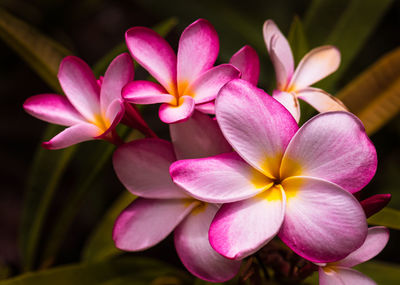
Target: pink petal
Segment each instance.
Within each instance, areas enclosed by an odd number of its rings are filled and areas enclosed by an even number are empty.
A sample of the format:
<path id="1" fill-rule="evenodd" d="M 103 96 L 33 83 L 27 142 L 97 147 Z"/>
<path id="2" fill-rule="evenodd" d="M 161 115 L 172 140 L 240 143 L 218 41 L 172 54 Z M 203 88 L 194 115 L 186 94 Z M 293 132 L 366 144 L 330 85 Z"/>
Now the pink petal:
<path id="1" fill-rule="evenodd" d="M 213 99 L 212 101 L 204 103 L 198 104 L 195 107 L 195 109 L 203 113 L 208 114 L 215 115 L 215 102 Z"/>
<path id="2" fill-rule="evenodd" d="M 125 111 L 124 101 L 120 98 L 121 99 L 116 99 L 112 102 L 110 102 L 105 114 L 105 120 L 110 123 L 108 127 L 100 137 L 100 138 L 108 134 L 111 130 L 115 129 L 115 128 L 122 119 L 124 115 Z"/>
<path id="3" fill-rule="evenodd" d="M 297 123 L 289 112 L 279 103 L 263 91 L 245 80 L 235 79 L 228 83 L 222 88 L 216 101 L 216 112 L 217 120 L 225 137 L 237 152 L 250 164 L 271 178 L 277 178 L 279 174 L 279 168 L 283 154 L 289 142 L 298 129 Z"/>
<path id="4" fill-rule="evenodd" d="M 175 230 L 174 234 L 176 250 L 185 267 L 194 275 L 204 280 L 212 282 L 224 282 L 234 277 L 239 271 L 241 262 L 224 258 L 213 249 L 210 244 L 208 238 L 208 232 L 211 222 L 219 208 L 212 204 L 205 204 L 195 209 L 186 218 Z"/>
<path id="5" fill-rule="evenodd" d="M 65 126 L 69 126 L 85 122 L 85 120 L 75 108 L 71 104 L 65 96 L 54 94 L 39 94 L 41 95 L 36 95 L 29 98 L 24 102 L 23 106 L 26 112 L 35 117 L 44 121 Z"/>
<path id="6" fill-rule="evenodd" d="M 335 268 L 335 272 L 333 274 L 329 275 L 324 272 L 320 269 L 319 273 L 320 275 L 320 285 L 373 285 L 377 285 L 372 279 L 357 271 L 352 269 L 339 267 Z"/>
<path id="7" fill-rule="evenodd" d="M 104 132 L 95 125 L 87 123 L 80 123 L 82 124 L 77 124 L 70 127 L 64 130 L 58 134 L 49 141 L 42 144 L 42 146 L 48 149 L 59 149 L 64 148 L 84 141 L 93 140 Z"/>
<path id="8" fill-rule="evenodd" d="M 352 267 L 369 260 L 373 258 L 377 255 L 383 250 L 387 243 L 389 239 L 389 231 L 387 228 L 379 226 L 380 227 L 373 227 L 368 229 L 368 234 L 366 239 L 362 246 L 351 253 L 343 259 L 336 262 L 331 265 L 337 266 L 348 267 Z"/>
<path id="9" fill-rule="evenodd" d="M 232 56 L 229 63 L 233 65 L 240 70 L 241 74 L 241 79 L 248 81 L 253 84 L 256 85 L 258 81 L 259 77 L 260 68 L 260 64 L 258 56 L 255 50 L 249 45 L 246 45 L 237 52 Z"/>
<path id="10" fill-rule="evenodd" d="M 347 109 L 343 103 L 340 100 L 324 91 L 320 89 L 314 88 L 309 87 L 301 90 L 297 94 L 298 98 L 302 99 L 312 106 L 318 111 L 322 113 L 322 112 L 337 111 L 347 111 Z"/>
<path id="11" fill-rule="evenodd" d="M 155 78 L 159 81 L 170 94 L 175 94 L 176 90 L 176 55 L 166 40 L 154 31 L 148 28 L 142 27 L 133 27 L 126 32 L 125 37 L 128 48 L 134 59 L 141 65 Z"/>
<path id="12" fill-rule="evenodd" d="M 360 203 L 363 208 L 367 218 L 368 218 L 381 210 L 390 202 L 391 198 L 391 194 L 376 194 L 360 202 Z"/>
<path id="13" fill-rule="evenodd" d="M 100 97 L 101 106 L 102 112 L 106 112 L 110 104 L 116 99 L 122 99 L 122 88 L 128 83 L 133 80 L 134 76 L 134 68 L 132 60 L 128 53 L 123 53 L 115 58 L 108 67 L 103 79 L 101 88 Z"/>
<path id="14" fill-rule="evenodd" d="M 285 219 L 282 226 L 279 236 L 294 252 L 307 259 L 314 262 L 332 262 L 341 259 L 362 245 L 366 237 L 367 231 L 366 217 L 358 201 L 348 192 L 336 185 L 325 180 L 306 177 L 290 177 L 281 182 L 287 198 Z"/>
<path id="15" fill-rule="evenodd" d="M 211 118 L 207 115 L 195 111 L 191 117 L 185 122 L 169 125 L 171 138 L 177 159 L 182 159 L 199 158 L 217 155 L 218 154 L 232 151 L 231 147 L 222 134 L 216 121 Z"/>
<path id="16" fill-rule="evenodd" d="M 160 85 L 156 83 L 148 81 L 132 81 L 125 86 L 122 91 L 122 95 L 124 99 L 128 102 L 138 104 L 143 104 L 166 103 L 172 103 L 177 101 L 174 96 L 167 93 L 167 91 Z"/>
<path id="17" fill-rule="evenodd" d="M 192 210 L 199 202 L 194 200 L 178 199 L 177 200 L 149 199 L 138 198 L 122 211 L 115 223 L 113 231 L 113 239 L 117 248 L 127 251 L 138 251 L 147 249 L 157 244 L 169 235 L 175 228 Z"/>
<path id="18" fill-rule="evenodd" d="M 233 203 L 224 204 L 216 215 L 210 226 L 209 235 L 211 246 L 222 255 L 231 259 L 242 259 L 254 253 L 270 241 L 278 232 L 281 226 L 284 216 L 285 208 L 285 195 L 281 188 L 277 188 L 273 187 L 254 197 L 249 199 Z"/>
<path id="19" fill-rule="evenodd" d="M 188 192 L 192 196 L 200 200 L 213 203 L 225 203 L 237 201 L 249 198 L 271 187 L 273 183 L 271 180 L 247 164 L 240 156 L 235 153 L 227 153 L 208 158 L 181 160 L 176 162 L 171 165 L 170 170 L 171 176 L 174 182 Z"/>
<path id="20" fill-rule="evenodd" d="M 132 193 L 141 197 L 162 199 L 169 198 L 187 198 L 188 196 L 177 186 L 173 182 L 169 174 L 169 168 L 172 162 L 176 160 L 171 143 L 158 139 L 143 139 L 131 142 L 118 147 L 113 156 L 113 161 L 114 169 L 119 179 L 126 188 Z"/>
<path id="21" fill-rule="evenodd" d="M 178 82 L 184 82 L 191 83 L 202 73 L 212 67 L 218 55 L 219 49 L 219 43 L 218 36 L 214 28 L 207 20 L 199 19 L 187 27 L 183 32 L 179 41 L 178 55 L 177 58 L 178 62 L 177 64 Z M 183 90 L 179 90 L 180 94 Z"/>
<path id="22" fill-rule="evenodd" d="M 337 184 L 343 188 L 353 193 L 363 188 L 371 179 L 375 173 L 377 164 L 376 150 L 366 134 L 363 126 L 360 120 L 352 114 L 347 112 L 328 112 L 316 116 L 303 125 L 288 146 L 281 165 L 281 177 L 298 176 L 310 176 L 324 179 Z"/>
<path id="23" fill-rule="evenodd" d="M 63 59 L 60 65 L 58 73 L 58 78 L 61 86 L 65 94 L 73 106 L 89 121 L 96 121 L 96 115 L 100 115 L 100 102 L 99 98 L 100 90 L 95 77 L 89 66 L 84 61 L 77 57 L 73 56 L 68 56 Z"/>
<path id="24" fill-rule="evenodd" d="M 272 62 L 274 66 L 277 78 L 278 88 L 282 90 L 286 86 L 292 75 L 294 70 L 294 61 L 291 49 L 287 40 L 276 25 L 273 20 L 268 20 L 264 23 L 263 30 L 263 34 L 265 43 L 267 47 L 268 53 L 270 54 Z"/>
<path id="25" fill-rule="evenodd" d="M 320 80 L 326 77 L 335 71 L 336 71 L 339 66 L 341 58 L 339 50 L 335 47 L 331 46 L 322 46 L 312 50 L 306 54 L 297 67 L 295 71 L 291 80 L 288 88 L 292 90 L 300 90 L 307 87 Z"/>
<path id="26" fill-rule="evenodd" d="M 193 98 L 189 96 L 184 96 L 179 98 L 179 105 L 177 106 L 166 103 L 165 103 L 160 106 L 159 113 L 160 118 L 164 123 L 168 123 L 168 124 L 181 122 L 187 120 L 192 114 L 194 110 L 195 102 Z"/>
<path id="27" fill-rule="evenodd" d="M 319 285 L 353 285 L 351 284 L 345 284 L 340 278 L 337 273 L 334 269 L 320 267 L 319 270 Z"/>
<path id="28" fill-rule="evenodd" d="M 296 94 L 275 90 L 274 90 L 273 94 L 273 98 L 275 99 L 285 107 L 292 115 L 296 121 L 297 123 L 298 121 L 299 123 L 301 111 L 300 113 L 300 108 L 298 100 L 295 95 Z"/>
<path id="29" fill-rule="evenodd" d="M 239 78 L 240 71 L 232 65 L 228 64 L 222 64 L 208 70 L 198 77 L 192 84 L 187 87 L 188 94 L 184 93 L 184 95 L 188 95 L 192 96 L 197 104 L 207 102 L 215 99 L 222 86 L 223 86 L 228 82 L 234 79 Z"/>

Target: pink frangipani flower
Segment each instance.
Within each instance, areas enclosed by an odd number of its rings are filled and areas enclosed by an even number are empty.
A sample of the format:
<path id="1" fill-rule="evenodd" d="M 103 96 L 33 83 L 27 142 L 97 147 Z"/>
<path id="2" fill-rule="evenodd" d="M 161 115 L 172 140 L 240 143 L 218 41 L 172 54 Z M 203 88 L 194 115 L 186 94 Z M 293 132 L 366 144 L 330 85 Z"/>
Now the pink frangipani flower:
<path id="1" fill-rule="evenodd" d="M 66 96 L 55 94 L 42 94 L 30 97 L 25 101 L 23 106 L 26 112 L 39 119 L 52 123 L 69 127 L 48 141 L 43 143 L 43 146 L 49 149 L 58 149 L 67 147 L 80 142 L 96 139 L 102 139 L 117 143 L 119 138 L 115 132 L 115 127 L 123 117 L 125 109 L 121 94 L 122 88 L 129 82 L 133 80 L 134 72 L 133 63 L 128 53 L 124 53 L 115 58 L 107 69 L 104 78 L 97 81 L 89 66 L 83 61 L 77 57 L 71 56 L 64 58 L 60 65 L 58 77 L 61 86 Z"/>
<path id="2" fill-rule="evenodd" d="M 336 71 L 340 63 L 340 52 L 334 46 L 322 46 L 312 50 L 304 56 L 294 71 L 294 61 L 291 49 L 287 40 L 272 20 L 268 20 L 264 23 L 263 30 L 264 40 L 266 44 L 268 52 L 275 69 L 277 84 L 277 89 L 273 93 L 273 97 L 286 107 L 298 122 L 300 118 L 300 111 L 298 99 L 302 99 L 320 112 L 335 111 L 345 111 L 347 110 L 341 101 L 322 90 L 317 88 L 309 87 L 309 86 L 331 74 L 332 72 Z"/>
<path id="3" fill-rule="evenodd" d="M 222 86 L 232 79 L 239 77 L 240 72 L 230 64 L 224 64 L 213 67 L 219 51 L 219 41 L 216 31 L 209 22 L 203 19 L 199 19 L 187 27 L 183 32 L 179 41 L 177 57 L 172 48 L 162 37 L 152 30 L 144 27 L 136 27 L 129 29 L 126 33 L 126 41 L 128 48 L 134 59 L 146 69 L 160 84 L 147 81 L 134 81 L 123 89 L 123 96 L 128 102 L 142 104 L 162 103 L 159 110 L 160 119 L 166 123 L 175 123 L 188 119 L 198 105 L 213 100 Z"/>
<path id="4" fill-rule="evenodd" d="M 173 143 L 159 139 L 147 139 L 139 140 L 120 146 L 116 151 L 113 158 L 115 170 L 120 180 L 128 190 L 139 197 L 120 214 L 114 226 L 113 236 L 116 246 L 122 250 L 135 251 L 143 250 L 153 246 L 161 241 L 174 231 L 175 247 L 180 258 L 187 269 L 197 277 L 214 282 L 223 282 L 235 276 L 239 269 L 240 262 L 226 259 L 213 250 L 208 240 L 208 232 L 212 219 L 220 206 L 201 202 L 186 194 L 181 188 L 174 184 L 169 174 L 169 167 L 176 159 L 203 157 L 231 151 L 231 147 L 224 138 L 218 127 L 216 121 L 203 114 L 196 111 L 191 118 L 184 122 L 170 125 L 171 136 Z"/>
<path id="5" fill-rule="evenodd" d="M 299 129 L 295 120 L 281 104 L 247 81 L 236 79 L 225 85 L 221 90 L 216 100 L 216 118 L 224 135 L 236 152 L 223 154 L 207 158 L 176 161 L 169 169 L 173 180 L 190 194 L 200 200 L 212 203 L 224 203 L 216 215 L 210 227 L 209 236 L 212 247 L 226 258 L 241 259 L 254 253 L 266 244 L 277 234 L 295 252 L 306 259 L 316 262 L 329 262 L 339 260 L 361 246 L 366 236 L 367 228 L 366 217 L 358 201 L 351 193 L 358 191 L 368 183 L 375 173 L 377 164 L 376 151 L 366 134 L 360 120 L 348 112 L 330 112 L 319 115 L 310 120 Z"/>
<path id="6" fill-rule="evenodd" d="M 371 259 L 381 252 L 386 245 L 389 239 L 389 231 L 384 227 L 373 227 L 368 229 L 367 237 L 363 245 L 341 260 L 331 263 L 319 264 L 319 285 L 352 285 L 356 284 L 369 285 L 377 285 L 373 280 L 359 272 L 350 268 Z"/>

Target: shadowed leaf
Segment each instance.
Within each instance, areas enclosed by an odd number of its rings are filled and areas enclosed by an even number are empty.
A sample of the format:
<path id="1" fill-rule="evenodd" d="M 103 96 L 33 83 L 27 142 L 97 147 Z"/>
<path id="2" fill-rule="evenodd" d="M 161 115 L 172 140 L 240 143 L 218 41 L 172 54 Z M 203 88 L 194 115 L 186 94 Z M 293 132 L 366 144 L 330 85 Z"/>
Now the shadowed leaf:
<path id="1" fill-rule="evenodd" d="M 369 224 L 374 225 L 385 226 L 392 229 L 400 230 L 400 211 L 395 209 L 389 208 L 386 207 L 374 215 L 369 218 L 368 221 Z"/>

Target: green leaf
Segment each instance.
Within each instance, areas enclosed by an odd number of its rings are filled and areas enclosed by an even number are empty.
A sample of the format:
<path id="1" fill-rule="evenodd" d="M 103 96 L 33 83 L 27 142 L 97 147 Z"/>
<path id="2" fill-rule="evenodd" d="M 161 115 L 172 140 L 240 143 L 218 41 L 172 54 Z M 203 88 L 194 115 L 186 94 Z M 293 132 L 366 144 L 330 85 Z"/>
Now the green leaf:
<path id="1" fill-rule="evenodd" d="M 61 89 L 57 77 L 58 68 L 62 58 L 72 53 L 59 44 L 38 32 L 37 30 L 26 23 L 18 19 L 7 12 L 4 9 L 0 8 L 0 37 L 17 53 L 26 61 L 29 65 L 53 90 L 60 91 Z"/>
<path id="2" fill-rule="evenodd" d="M 368 221 L 369 224 L 374 225 L 385 226 L 392 229 L 400 230 L 400 211 L 395 209 L 389 208 L 386 207 L 374 215 L 369 218 Z"/>
<path id="3" fill-rule="evenodd" d="M 288 40 L 292 50 L 294 58 L 296 64 L 298 64 L 302 57 L 309 51 L 309 47 L 302 23 L 299 17 L 295 16 L 293 20 L 289 31 Z"/>
<path id="4" fill-rule="evenodd" d="M 374 280 L 377 284 L 388 285 L 395 285 L 400 284 L 400 267 L 398 264 L 394 264 L 382 262 L 374 261 L 368 261 L 370 262 L 363 263 L 353 268 L 357 270 L 368 276 Z"/>

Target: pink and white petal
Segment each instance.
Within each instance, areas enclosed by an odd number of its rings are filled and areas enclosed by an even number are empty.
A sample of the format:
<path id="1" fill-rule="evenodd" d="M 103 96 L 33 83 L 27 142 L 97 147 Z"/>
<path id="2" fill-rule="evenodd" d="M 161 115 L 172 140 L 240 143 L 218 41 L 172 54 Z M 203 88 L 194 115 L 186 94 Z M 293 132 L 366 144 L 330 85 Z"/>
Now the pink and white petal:
<path id="1" fill-rule="evenodd" d="M 174 124 L 170 124 L 169 126 L 171 138 L 177 159 L 183 159 L 200 158 L 212 156 L 223 153 L 231 152 L 232 148 L 224 137 L 219 127 L 217 122 L 208 116 L 197 111 L 195 111 L 191 117 L 185 122 Z"/>
<path id="2" fill-rule="evenodd" d="M 219 253 L 227 258 L 240 260 L 256 252 L 274 238 L 281 227 L 285 211 L 285 195 L 281 187 L 273 187 L 252 198 L 233 203 L 224 204 L 217 213 L 211 224 L 209 232 L 209 238 L 211 246 Z"/>
<path id="3" fill-rule="evenodd" d="M 125 113 L 125 108 L 124 101 L 120 98 L 121 99 L 116 99 L 112 102 L 109 105 L 106 111 L 104 121 L 106 121 L 109 125 L 107 129 L 98 137 L 96 138 L 101 138 L 106 137 L 109 133 L 111 131 L 117 126 L 122 119 Z"/>
<path id="4" fill-rule="evenodd" d="M 113 156 L 113 163 L 114 169 L 119 179 L 126 188 L 132 193 L 139 196 L 147 198 L 155 198 L 159 199 L 186 198 L 188 197 L 183 190 L 174 184 L 169 173 L 169 167 L 176 159 L 171 143 L 160 139 L 141 139 L 123 145 L 117 148 Z"/>
<path id="5" fill-rule="evenodd" d="M 166 103 L 162 104 L 160 107 L 159 112 L 159 116 L 162 121 L 169 124 L 182 122 L 188 119 L 192 114 L 194 110 L 195 104 L 195 102 L 193 98 L 189 96 L 184 96 L 179 98 L 179 105 L 177 106 Z"/>
<path id="6" fill-rule="evenodd" d="M 289 44 L 287 40 L 276 25 L 273 20 L 267 20 L 263 26 L 263 33 L 264 39 L 268 52 L 269 53 L 276 72 L 278 85 L 280 87 L 285 87 L 287 82 L 290 80 L 294 71 L 294 61 L 291 49 Z"/>
<path id="7" fill-rule="evenodd" d="M 181 160 L 172 164 L 170 168 L 170 173 L 174 182 L 185 190 L 192 196 L 200 200 L 212 203 L 227 203 L 250 198 L 271 187 L 274 183 L 270 179 L 246 163 L 240 156 L 235 153 L 226 153 L 211 157 L 198 159 Z"/>
<path id="8" fill-rule="evenodd" d="M 207 70 L 212 67 L 218 55 L 219 49 L 219 42 L 217 33 L 212 25 L 206 19 L 199 19 L 190 25 L 185 29 L 180 37 L 177 60 L 177 74 L 178 82 L 186 82 L 189 84 L 193 82 L 198 76 Z M 179 90 L 180 95 L 184 90 Z"/>
<path id="9" fill-rule="evenodd" d="M 294 73 L 289 85 L 289 89 L 298 91 L 311 85 L 326 77 L 338 69 L 340 62 L 341 58 L 339 50 L 333 46 L 322 46 L 312 50 L 305 55 L 297 67 Z"/>
<path id="10" fill-rule="evenodd" d="M 148 81 L 132 81 L 125 86 L 122 91 L 122 95 L 124 99 L 128 102 L 138 104 L 144 104 L 165 103 L 171 103 L 176 101 L 175 97 L 167 92 L 162 86 L 156 83 Z"/>
<path id="11" fill-rule="evenodd" d="M 91 69 L 84 61 L 77 57 L 73 56 L 67 56 L 61 62 L 58 73 L 58 78 L 62 89 L 72 105 L 89 121 L 95 121 L 96 115 L 100 114 L 100 90 L 95 77 Z"/>
<path id="12" fill-rule="evenodd" d="M 294 137 L 288 146 L 282 161 L 281 170 L 281 177 L 300 176 L 310 176 L 324 179 L 337 184 L 351 193 L 357 192 L 367 184 L 375 174 L 377 163 L 376 149 L 366 134 L 361 121 L 350 112 L 329 112 L 317 115 L 304 124 Z"/>
<path id="13" fill-rule="evenodd" d="M 201 112 L 206 114 L 215 115 L 215 102 L 213 99 L 212 101 L 204 103 L 198 104 L 195 107 L 195 109 Z"/>
<path id="14" fill-rule="evenodd" d="M 309 104 L 313 107 L 319 112 L 342 111 L 349 111 L 346 107 L 340 100 L 326 92 L 320 89 L 308 87 L 297 92 L 298 98 L 303 100 Z"/>
<path id="15" fill-rule="evenodd" d="M 295 95 L 296 94 L 275 90 L 274 90 L 273 94 L 273 98 L 275 99 L 283 105 L 292 115 L 296 121 L 297 122 L 299 122 L 301 113 L 299 104 L 298 100 Z"/>
<path id="16" fill-rule="evenodd" d="M 115 58 L 111 63 L 107 69 L 102 82 L 100 94 L 100 99 L 101 109 L 104 114 L 110 105 L 117 99 L 122 99 L 122 89 L 125 85 L 133 80 L 134 76 L 134 68 L 132 60 L 128 53 L 123 53 Z"/>
<path id="17" fill-rule="evenodd" d="M 44 143 L 43 141 L 42 146 L 48 149 L 58 149 L 65 148 L 70 146 L 81 142 L 95 139 L 97 137 L 103 133 L 103 131 L 95 125 L 87 123 L 81 123 L 67 128 L 58 134 L 49 141 Z"/>
<path id="18" fill-rule="evenodd" d="M 363 208 L 367 218 L 375 214 L 381 210 L 390 202 L 391 198 L 391 194 L 376 194 L 362 201 L 360 201 L 360 203 Z"/>
<path id="19" fill-rule="evenodd" d="M 224 282 L 234 277 L 239 271 L 241 262 L 239 261 L 226 259 L 214 250 L 211 246 L 208 237 L 208 233 L 211 222 L 218 210 L 218 206 L 211 204 L 203 204 L 191 212 L 177 227 L 174 232 L 175 245 L 178 255 L 185 266 L 192 274 L 199 278 L 212 282 Z"/>
<path id="20" fill-rule="evenodd" d="M 229 63 L 239 69 L 241 73 L 241 79 L 248 81 L 256 86 L 259 78 L 260 66 L 259 58 L 255 50 L 249 45 L 246 45 L 237 52 L 232 56 Z"/>
<path id="21" fill-rule="evenodd" d="M 247 81 L 240 79 L 235 79 L 225 85 L 221 90 L 216 100 L 216 114 L 217 120 L 225 137 L 228 141 L 244 160 L 271 178 L 279 178 L 279 168 L 283 154 L 289 142 L 298 129 L 298 126 L 292 115 L 287 111 L 285 107 L 263 91 Z"/>
<path id="22" fill-rule="evenodd" d="M 192 210 L 199 202 L 194 200 L 180 199 L 149 199 L 139 198 L 134 201 L 125 209 L 121 213 L 115 222 L 113 232 L 113 239 L 117 248 L 127 251 L 138 251 L 147 249 L 157 244 L 169 235 L 175 228 Z"/>
<path id="23" fill-rule="evenodd" d="M 348 268 L 339 267 L 335 268 L 337 276 L 338 276 L 342 283 L 342 284 L 347 285 L 353 285 L 357 284 L 368 285 L 377 285 L 377 283 L 367 276 L 361 273 L 356 270 L 349 268 Z"/>
<path id="24" fill-rule="evenodd" d="M 41 94 L 30 97 L 24 102 L 23 107 L 27 113 L 41 120 L 51 123 L 66 126 L 70 126 L 81 123 L 86 122 L 85 118 L 83 118 L 80 114 L 72 105 L 65 96 L 54 94 Z"/>
<path id="25" fill-rule="evenodd" d="M 348 192 L 337 185 L 324 180 L 307 177 L 292 177 L 284 180 L 282 183 L 287 199 L 285 218 L 279 236 L 291 249 L 299 255 L 313 262 L 333 262 L 343 258 L 363 244 L 367 234 L 367 224 L 365 215 L 358 201 Z"/>
<path id="26" fill-rule="evenodd" d="M 141 65 L 156 79 L 160 82 L 169 93 L 174 94 L 176 91 L 176 56 L 173 50 L 166 40 L 154 31 L 145 27 L 133 27 L 126 32 L 125 37 L 128 48 L 134 59 Z"/>
<path id="27" fill-rule="evenodd" d="M 215 99 L 222 86 L 223 86 L 228 82 L 234 79 L 239 78 L 240 72 L 237 68 L 230 64 L 221 64 L 210 69 L 206 71 L 202 74 L 191 84 L 187 87 L 188 94 L 184 93 L 184 95 L 188 95 L 192 96 L 197 104 L 204 103 Z"/>
<path id="28" fill-rule="evenodd" d="M 336 266 L 347 267 L 352 267 L 369 260 L 373 258 L 377 255 L 383 250 L 387 243 L 389 239 L 389 230 L 384 227 L 380 226 L 378 227 L 372 227 L 368 229 L 367 237 L 365 241 L 362 246 L 351 253 L 345 258 L 334 263 L 332 265 Z"/>
<path id="29" fill-rule="evenodd" d="M 319 272 L 318 270 L 319 278 L 319 285 L 352 285 L 350 284 L 345 284 L 340 278 L 337 273 L 334 269 L 328 268 L 319 267 Z"/>

